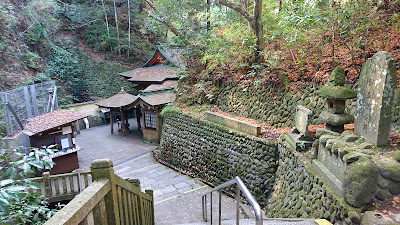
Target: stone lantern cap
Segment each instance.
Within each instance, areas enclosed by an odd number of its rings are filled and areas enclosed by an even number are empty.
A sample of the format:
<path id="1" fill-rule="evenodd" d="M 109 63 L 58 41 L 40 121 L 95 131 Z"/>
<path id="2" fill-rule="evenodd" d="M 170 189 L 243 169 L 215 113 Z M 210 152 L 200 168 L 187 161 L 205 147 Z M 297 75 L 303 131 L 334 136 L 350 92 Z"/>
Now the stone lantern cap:
<path id="1" fill-rule="evenodd" d="M 355 91 L 348 87 L 340 86 L 324 86 L 326 87 L 322 87 L 319 92 L 319 96 L 328 98 L 329 99 L 344 99 L 342 100 L 348 99 L 352 99 L 357 97 L 357 93 Z"/>

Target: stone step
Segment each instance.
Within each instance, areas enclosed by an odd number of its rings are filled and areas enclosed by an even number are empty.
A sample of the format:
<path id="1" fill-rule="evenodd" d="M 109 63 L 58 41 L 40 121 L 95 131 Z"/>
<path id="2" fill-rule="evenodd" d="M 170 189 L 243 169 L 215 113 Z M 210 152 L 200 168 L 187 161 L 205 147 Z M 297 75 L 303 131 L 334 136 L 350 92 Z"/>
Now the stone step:
<path id="1" fill-rule="evenodd" d="M 324 225 L 329 225 L 332 224 L 325 220 L 319 220 L 319 222 L 309 219 L 264 219 L 263 221 L 263 225 L 319 225 L 317 224 Z M 240 225 L 255 225 L 255 219 L 240 219 L 239 222 Z M 236 225 L 236 220 L 224 220 L 220 223 L 223 225 Z M 178 224 L 181 225 L 209 225 L 212 223 L 208 222 L 199 222 L 197 223 L 192 223 Z M 213 224 L 218 224 L 217 220 L 216 222 L 213 222 Z"/>

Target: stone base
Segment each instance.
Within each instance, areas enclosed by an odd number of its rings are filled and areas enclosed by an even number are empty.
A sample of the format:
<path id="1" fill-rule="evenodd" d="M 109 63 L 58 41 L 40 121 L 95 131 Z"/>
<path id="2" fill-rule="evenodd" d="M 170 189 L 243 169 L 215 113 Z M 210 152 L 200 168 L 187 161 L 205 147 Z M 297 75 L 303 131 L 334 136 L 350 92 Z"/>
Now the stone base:
<path id="1" fill-rule="evenodd" d="M 344 125 L 340 125 L 336 126 L 328 124 L 326 124 L 326 129 L 332 131 L 339 133 L 342 133 L 344 130 Z"/>
<path id="2" fill-rule="evenodd" d="M 313 142 L 309 139 L 303 135 L 290 132 L 286 132 L 285 135 L 287 141 L 291 147 L 297 151 L 302 152 L 300 151 L 305 151 L 305 149 L 311 147 Z M 306 140 L 303 139 L 307 138 Z"/>
<path id="3" fill-rule="evenodd" d="M 339 196 L 343 196 L 342 189 L 342 182 L 333 175 L 319 160 L 315 159 L 313 161 L 312 159 L 312 164 L 313 168 L 318 175 L 325 181 L 335 194 Z"/>

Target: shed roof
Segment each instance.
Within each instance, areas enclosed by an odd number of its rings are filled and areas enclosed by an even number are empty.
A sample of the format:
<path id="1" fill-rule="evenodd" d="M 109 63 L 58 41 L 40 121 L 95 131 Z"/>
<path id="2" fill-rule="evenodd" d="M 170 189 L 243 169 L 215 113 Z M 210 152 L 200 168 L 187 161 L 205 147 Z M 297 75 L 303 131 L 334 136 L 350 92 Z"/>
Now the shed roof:
<path id="1" fill-rule="evenodd" d="M 95 104 L 98 105 L 98 106 L 106 108 L 118 108 L 130 105 L 135 102 L 138 98 L 138 96 L 135 96 L 128 93 L 122 88 L 120 92 L 117 94 L 111 97 L 100 101 Z"/>
<path id="2" fill-rule="evenodd" d="M 142 93 L 146 93 L 151 92 L 165 90 L 170 90 L 176 88 L 178 85 L 178 81 L 176 80 L 167 80 L 160 84 L 152 84 L 146 88 L 146 89 L 142 91 Z"/>
<path id="3" fill-rule="evenodd" d="M 50 112 L 36 117 L 30 118 L 28 119 L 28 123 L 24 125 L 24 129 L 23 132 L 30 136 L 32 136 L 38 133 L 46 131 L 78 120 L 87 117 L 87 115 L 82 113 L 75 112 L 67 110 L 55 110 L 57 111 Z"/>
<path id="4" fill-rule="evenodd" d="M 155 91 L 157 92 L 144 93 L 143 95 L 139 95 L 140 100 L 141 100 L 145 103 L 151 106 L 155 106 L 164 105 L 169 103 L 175 101 L 176 97 L 175 93 L 172 93 L 174 92 L 167 90 L 163 90 L 165 91 Z"/>
<path id="5" fill-rule="evenodd" d="M 128 81 L 137 82 L 150 82 L 161 83 L 167 79 L 177 79 L 177 74 L 180 70 L 177 68 L 164 65 L 154 65 L 154 66 L 138 68 L 133 70 L 122 73 L 119 74 L 123 76 L 129 78 Z"/>

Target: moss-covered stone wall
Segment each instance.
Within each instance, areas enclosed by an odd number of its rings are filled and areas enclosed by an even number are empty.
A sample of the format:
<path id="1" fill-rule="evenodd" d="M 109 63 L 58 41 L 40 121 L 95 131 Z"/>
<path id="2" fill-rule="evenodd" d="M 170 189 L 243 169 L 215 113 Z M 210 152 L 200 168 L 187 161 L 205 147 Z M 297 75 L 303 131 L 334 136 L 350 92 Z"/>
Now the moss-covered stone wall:
<path id="1" fill-rule="evenodd" d="M 291 148 L 282 135 L 279 142 L 279 166 L 276 173 L 276 179 L 273 193 L 267 205 L 266 211 L 267 217 L 300 218 L 321 218 L 326 219 L 332 223 L 339 221 L 346 222 L 346 224 L 360 224 L 360 217 L 357 210 L 348 205 L 343 198 L 335 195 L 323 181 L 319 177 L 315 175 L 310 162 L 300 153 Z"/>
<path id="2" fill-rule="evenodd" d="M 325 99 L 318 96 L 319 85 L 313 84 L 304 85 L 304 88 L 295 89 L 285 88 L 278 88 L 255 86 L 251 84 L 238 85 L 223 87 L 220 92 L 216 103 L 221 110 L 234 115 L 251 118 L 275 127 L 286 127 L 294 125 L 294 118 L 297 105 L 302 105 L 311 110 L 313 114 L 312 124 L 317 124 L 322 122 L 317 118 L 325 106 Z M 400 101 L 394 101 L 392 121 L 392 129 L 400 131 Z M 346 113 L 354 115 L 356 107 L 356 100 L 347 100 Z"/>
<path id="3" fill-rule="evenodd" d="M 207 182 L 217 185 L 237 176 L 241 177 L 262 206 L 266 208 L 267 217 L 280 217 L 293 218 L 297 217 L 308 218 L 325 218 L 332 222 L 341 221 L 347 224 L 358 224 L 360 219 L 357 210 L 346 204 L 343 198 L 336 196 L 320 178 L 314 173 L 309 161 L 301 154 L 290 148 L 282 135 L 279 144 L 270 142 L 231 130 L 223 126 L 196 118 L 174 111 L 168 111 L 163 114 L 164 122 L 160 150 L 156 153 L 159 159 L 179 170 L 184 171 Z"/>
<path id="4" fill-rule="evenodd" d="M 275 179 L 275 174 L 277 167 L 278 155 L 276 143 L 268 141 L 231 130 L 223 126 L 211 122 L 198 119 L 173 111 L 163 113 L 164 121 L 161 143 L 161 150 L 157 152 L 157 157 L 165 162 L 178 169 L 186 172 L 205 181 L 215 185 L 220 184 L 236 176 L 241 177 L 260 204 L 265 205 L 265 202 L 272 190 Z"/>

